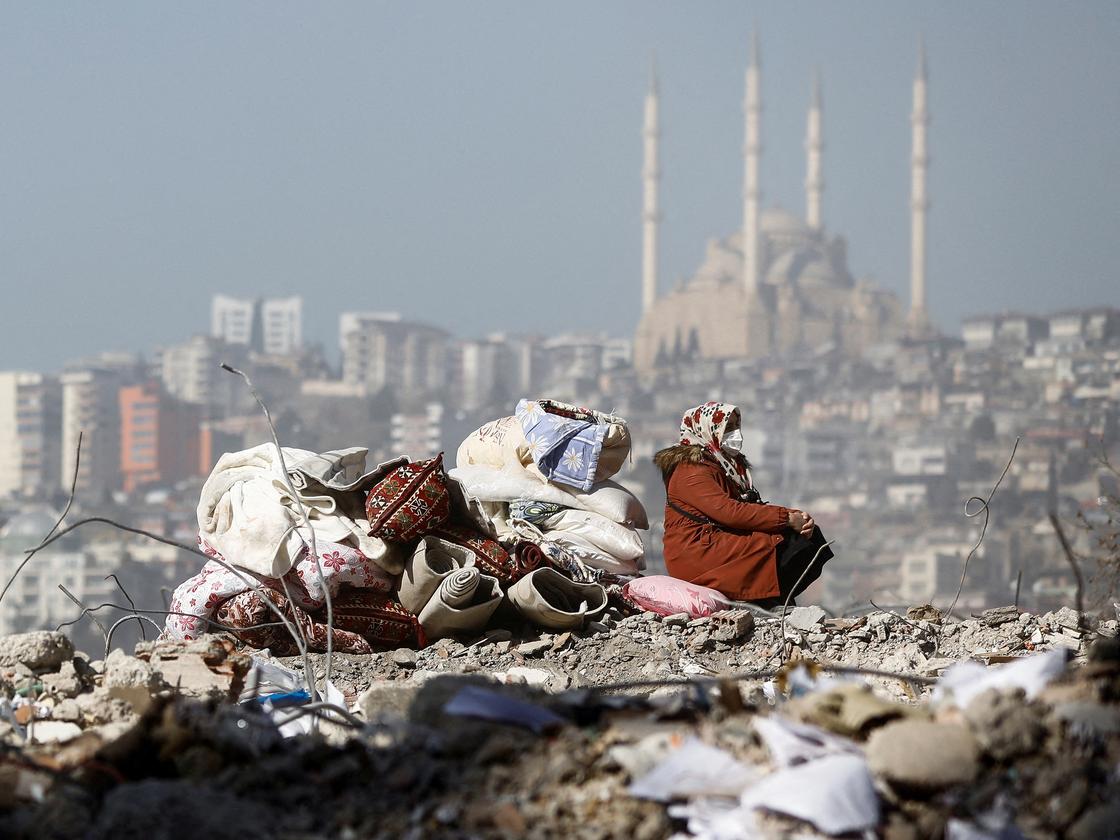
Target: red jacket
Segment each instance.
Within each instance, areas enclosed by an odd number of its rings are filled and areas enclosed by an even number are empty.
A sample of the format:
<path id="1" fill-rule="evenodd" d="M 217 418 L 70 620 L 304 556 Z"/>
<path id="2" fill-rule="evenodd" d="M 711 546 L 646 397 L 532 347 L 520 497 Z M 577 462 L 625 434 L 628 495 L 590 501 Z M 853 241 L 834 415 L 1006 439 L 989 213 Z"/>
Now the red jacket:
<path id="1" fill-rule="evenodd" d="M 692 515 L 709 519 L 718 525 L 699 523 L 666 506 L 664 542 L 664 555 L 668 572 L 674 577 L 715 589 L 735 600 L 758 600 L 779 596 L 779 586 L 775 557 L 777 547 L 783 540 L 782 532 L 789 527 L 789 509 L 776 505 L 745 503 L 733 499 L 731 483 L 716 463 L 703 457 L 701 447 L 676 446 L 658 453 L 655 460 L 666 474 L 667 499 Z"/>

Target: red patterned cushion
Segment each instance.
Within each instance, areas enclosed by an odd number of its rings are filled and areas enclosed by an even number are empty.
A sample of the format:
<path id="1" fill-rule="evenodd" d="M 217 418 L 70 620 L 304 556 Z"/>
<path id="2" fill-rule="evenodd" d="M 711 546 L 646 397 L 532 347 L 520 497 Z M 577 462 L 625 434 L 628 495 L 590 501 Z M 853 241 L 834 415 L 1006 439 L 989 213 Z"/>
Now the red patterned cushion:
<path id="1" fill-rule="evenodd" d="M 444 523 L 449 515 L 449 497 L 442 464 L 443 452 L 429 461 L 407 463 L 392 471 L 370 491 L 366 501 L 366 511 L 370 524 L 370 535 L 392 542 L 410 542 Z"/>

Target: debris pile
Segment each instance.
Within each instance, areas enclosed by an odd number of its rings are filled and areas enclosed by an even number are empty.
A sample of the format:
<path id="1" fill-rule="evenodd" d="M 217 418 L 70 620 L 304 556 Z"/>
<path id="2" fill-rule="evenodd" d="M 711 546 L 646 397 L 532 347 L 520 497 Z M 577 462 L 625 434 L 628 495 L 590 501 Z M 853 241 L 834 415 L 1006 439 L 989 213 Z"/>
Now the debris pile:
<path id="1" fill-rule="evenodd" d="M 495 630 L 476 639 L 366 656 L 335 655 L 331 680 L 341 690 L 318 705 L 285 693 L 284 676 L 304 660 L 274 660 L 214 634 L 194 641 L 152 641 L 92 663 L 57 632 L 0 638 L 0 831 L 4 837 L 154 837 L 196 834 L 292 837 L 552 836 L 661 838 L 672 835 L 723 838 L 827 836 L 872 830 L 888 838 L 1056 836 L 1107 839 L 1120 823 L 1116 793 L 1120 763 L 1120 650 L 1115 621 L 1091 622 L 1066 609 L 1038 617 L 1000 608 L 963 621 L 946 620 L 926 609 L 835 619 L 809 606 L 775 619 L 738 610 L 703 618 L 608 612 L 588 628 L 536 637 Z M 320 722 L 310 734 L 289 737 L 295 719 Z"/>

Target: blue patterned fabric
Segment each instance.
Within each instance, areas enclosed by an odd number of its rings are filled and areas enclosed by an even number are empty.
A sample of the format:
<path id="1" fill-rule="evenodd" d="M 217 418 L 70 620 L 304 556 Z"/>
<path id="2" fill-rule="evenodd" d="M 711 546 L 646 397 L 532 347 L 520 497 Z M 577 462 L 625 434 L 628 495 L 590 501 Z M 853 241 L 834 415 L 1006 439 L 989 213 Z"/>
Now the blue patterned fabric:
<path id="1" fill-rule="evenodd" d="M 546 401 L 532 401 L 523 399 L 518 404 L 515 412 L 523 430 L 531 457 L 548 481 L 589 491 L 593 484 L 604 439 L 608 430 L 608 424 L 598 422 L 593 412 Z"/>
<path id="2" fill-rule="evenodd" d="M 535 525 L 540 525 L 553 516 L 568 509 L 558 504 L 527 499 L 520 499 L 510 502 L 509 511 L 511 519 L 521 519 Z"/>

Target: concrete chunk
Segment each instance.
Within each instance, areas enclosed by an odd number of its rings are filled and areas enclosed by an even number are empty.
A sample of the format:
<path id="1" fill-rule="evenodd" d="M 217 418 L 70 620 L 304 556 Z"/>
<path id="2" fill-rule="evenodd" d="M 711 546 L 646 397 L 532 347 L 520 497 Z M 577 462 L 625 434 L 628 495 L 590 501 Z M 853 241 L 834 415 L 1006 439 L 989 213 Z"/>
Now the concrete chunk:
<path id="1" fill-rule="evenodd" d="M 976 777 L 979 769 L 977 744 L 968 729 L 956 724 L 904 720 L 888 724 L 872 733 L 867 746 L 867 758 L 873 772 L 894 784 L 909 788 L 935 790 L 970 782 Z"/>
<path id="2" fill-rule="evenodd" d="M 63 633 L 54 631 L 34 631 L 29 633 L 15 634 L 0 638 L 0 667 L 13 668 L 18 665 L 22 665 L 37 673 L 56 671 L 63 663 L 73 659 L 74 649 L 70 640 Z"/>
<path id="3" fill-rule="evenodd" d="M 803 631 L 813 631 L 820 626 L 827 617 L 827 613 L 820 606 L 806 606 L 802 607 L 795 607 L 789 610 L 786 615 L 787 626 Z"/>

